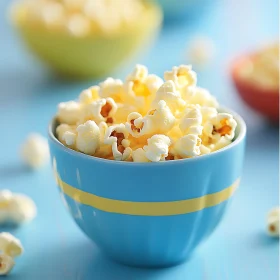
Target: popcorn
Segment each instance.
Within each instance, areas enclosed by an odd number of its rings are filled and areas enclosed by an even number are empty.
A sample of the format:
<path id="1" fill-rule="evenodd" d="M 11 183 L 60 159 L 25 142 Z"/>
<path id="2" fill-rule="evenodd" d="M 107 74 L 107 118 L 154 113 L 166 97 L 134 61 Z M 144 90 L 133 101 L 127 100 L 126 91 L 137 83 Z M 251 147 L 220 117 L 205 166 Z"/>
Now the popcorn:
<path id="1" fill-rule="evenodd" d="M 171 141 L 170 138 L 164 135 L 155 135 L 148 139 L 148 145 L 144 146 L 145 155 L 149 160 L 153 162 L 164 161 L 165 159 L 168 155 L 169 146 L 171 145 Z"/>
<path id="2" fill-rule="evenodd" d="M 173 114 L 174 114 L 178 111 L 180 111 L 185 107 L 186 103 L 181 97 L 181 95 L 179 91 L 177 91 L 175 85 L 173 81 L 169 80 L 170 81 L 165 82 L 158 90 L 156 93 L 156 96 L 152 104 L 152 106 L 156 106 L 160 100 L 164 100 L 169 108 L 170 108 Z"/>
<path id="3" fill-rule="evenodd" d="M 186 99 L 193 94 L 194 89 L 196 86 L 197 81 L 197 77 L 196 73 L 192 70 L 192 66 L 190 65 L 181 65 L 178 67 L 174 67 L 173 66 L 172 71 L 167 71 L 164 73 L 164 77 L 165 81 L 169 81 L 169 80 L 173 81 L 175 85 L 177 90 L 179 90 L 181 94 L 183 99 Z"/>
<path id="4" fill-rule="evenodd" d="M 14 194 L 11 192 L 7 190 L 3 190 L 1 191 L 0 192 L 0 223 L 6 223 L 19 224 L 30 221 L 36 216 L 36 206 L 34 202 L 28 197 L 26 195 L 20 194 Z"/>
<path id="5" fill-rule="evenodd" d="M 273 237 L 279 237 L 279 226 L 280 212 L 280 208 L 278 207 L 274 207 L 269 213 L 267 219 L 267 231 L 268 235 L 272 236 Z"/>
<path id="6" fill-rule="evenodd" d="M 174 145 L 173 149 L 171 149 L 171 152 L 178 155 L 183 158 L 191 157 L 200 155 L 200 153 L 201 139 L 196 135 L 192 134 L 188 134 L 179 139 Z"/>
<path id="7" fill-rule="evenodd" d="M 48 28 L 53 29 L 55 29 L 59 27 L 61 28 L 63 26 L 63 22 L 67 19 L 66 18 L 65 12 L 63 6 L 61 3 L 53 2 L 48 2 L 50 3 L 45 3 L 44 7 L 38 7 L 37 16 L 40 20 L 40 17 L 42 21 Z"/>
<path id="8" fill-rule="evenodd" d="M 124 91 L 123 82 L 120 80 L 119 79 L 107 78 L 105 81 L 99 84 L 100 88 L 99 95 L 101 98 L 106 98 L 110 97 L 114 99 L 115 102 L 122 102 L 122 101 L 124 98 Z"/>
<path id="9" fill-rule="evenodd" d="M 135 69 L 127 77 L 125 83 L 117 79 L 109 78 L 99 84 L 82 91 L 77 101 L 71 101 L 59 106 L 58 117 L 59 124 L 56 130 L 57 137 L 62 144 L 74 150 L 97 157 L 113 160 L 141 162 L 152 162 L 184 159 L 204 155 L 221 149 L 227 146 L 233 141 L 237 124 L 232 115 L 227 113 L 218 112 L 218 104 L 215 98 L 206 90 L 196 86 L 196 75 L 193 71 L 191 66 L 185 65 L 173 67 L 172 71 L 164 73 L 165 83 L 161 78 L 148 73 L 148 69 L 142 65 L 136 65 Z"/>
<path id="10" fill-rule="evenodd" d="M 15 263 L 14 262 L 13 258 L 7 255 L 3 254 L 0 253 L 0 276 L 9 274 L 12 269 L 13 269 Z"/>
<path id="11" fill-rule="evenodd" d="M 211 148 L 208 147 L 202 144 L 200 147 L 200 155 L 209 154 L 211 152 Z"/>
<path id="12" fill-rule="evenodd" d="M 208 90 L 202 88 L 196 87 L 193 91 L 193 92 L 192 96 L 189 97 L 188 102 L 190 104 L 197 104 L 201 106 L 213 107 L 216 108 L 218 107 L 218 103 L 215 97 L 210 94 Z"/>
<path id="13" fill-rule="evenodd" d="M 100 88 L 97 86 L 93 86 L 87 89 L 82 91 L 79 97 L 79 102 L 82 104 L 89 104 L 99 99 L 99 94 Z"/>
<path id="14" fill-rule="evenodd" d="M 21 150 L 21 156 L 24 163 L 34 169 L 39 168 L 46 164 L 49 160 L 49 149 L 47 139 L 46 139 L 42 136 L 41 135 L 36 133 L 31 133 L 27 138 L 22 145 Z"/>
<path id="15" fill-rule="evenodd" d="M 60 124 L 56 129 L 56 133 L 58 140 L 64 144 L 69 146 L 73 149 L 75 149 L 75 143 L 71 145 L 69 145 L 71 141 L 70 141 L 69 137 L 70 136 L 70 139 L 72 134 L 75 135 L 76 135 L 76 130 L 75 126 L 71 126 L 67 124 Z M 67 136 L 65 138 L 65 134 L 67 133 Z M 68 143 L 66 143 L 66 138 L 67 140 Z M 68 133 L 69 135 L 68 137 Z"/>
<path id="16" fill-rule="evenodd" d="M 227 138 L 223 136 L 216 142 L 217 143 L 211 144 L 209 146 L 210 150 L 213 152 L 221 149 L 227 146 L 231 143 L 231 142 L 232 141 Z"/>
<path id="17" fill-rule="evenodd" d="M 75 147 L 77 135 L 76 133 L 68 131 L 66 131 L 63 136 L 62 138 L 65 142 L 67 146 L 70 146 Z"/>
<path id="18" fill-rule="evenodd" d="M 132 152 L 132 150 L 129 146 L 130 142 L 129 143 L 128 138 L 129 134 L 124 124 L 119 124 L 121 125 L 114 125 L 108 128 L 105 134 L 104 139 L 104 143 L 107 144 L 112 145 L 113 158 L 114 156 L 115 160 L 127 160 L 130 156 Z"/>
<path id="19" fill-rule="evenodd" d="M 203 131 L 203 133 L 213 141 L 216 142 L 220 140 L 220 138 L 224 136 L 226 140 L 231 140 L 235 137 L 234 136 L 235 129 L 237 125 L 236 121 L 233 119 L 232 115 L 225 113 L 220 113 L 216 116 L 212 118 L 206 123 L 205 124 Z"/>
<path id="20" fill-rule="evenodd" d="M 115 102 L 112 98 L 108 98 L 104 99 L 100 99 L 95 101 L 91 103 L 86 106 L 85 111 L 83 115 L 82 120 L 92 120 L 94 121 L 98 124 L 103 121 L 104 121 L 108 123 L 113 123 L 113 116 L 117 110 L 117 106 Z"/>
<path id="21" fill-rule="evenodd" d="M 3 232 L 1 233 L 0 234 L 0 252 L 1 250 L 0 257 L 0 275 L 7 275 L 12 269 L 14 265 L 15 264 L 13 259 L 23 253 L 23 248 L 19 239 L 16 238 L 11 234 L 7 232 Z"/>
<path id="22" fill-rule="evenodd" d="M 62 123 L 72 125 L 76 124 L 79 120 L 81 115 L 81 109 L 82 111 L 81 104 L 75 101 L 69 101 L 67 102 L 63 102 L 58 105 L 58 112 L 57 117 L 60 123 Z"/>
<path id="23" fill-rule="evenodd" d="M 9 217 L 11 222 L 18 224 L 28 222 L 34 219 L 37 213 L 36 206 L 32 199 L 25 195 L 21 194 L 14 194 L 13 198 L 10 203 L 9 208 Z"/>
<path id="24" fill-rule="evenodd" d="M 202 123 L 202 116 L 199 105 L 196 106 L 188 107 L 185 112 L 185 116 L 182 119 L 179 126 L 181 130 L 184 135 L 189 134 L 200 135 L 202 134 L 203 126 L 201 125 Z"/>
<path id="25" fill-rule="evenodd" d="M 146 152 L 141 148 L 139 148 L 135 150 L 132 153 L 132 157 L 134 162 L 150 162 L 150 161 L 146 156 Z"/>
<path id="26" fill-rule="evenodd" d="M 16 238 L 11 234 L 7 232 L 4 232 L 0 233 L 0 249 L 4 254 L 13 258 L 14 258 L 21 255 L 23 252 L 23 248 L 21 243 L 19 239 Z"/>
<path id="27" fill-rule="evenodd" d="M 202 124 L 204 125 L 208 120 L 213 118 L 217 116 L 218 113 L 216 108 L 212 107 L 204 106 L 200 106 L 200 110 L 202 117 Z"/>
<path id="28" fill-rule="evenodd" d="M 127 123 L 126 124 L 127 128 L 131 135 L 135 137 L 139 137 L 143 135 L 159 133 L 165 133 L 169 131 L 174 125 L 176 120 L 171 111 L 164 100 L 160 100 L 157 105 L 155 109 L 149 111 L 146 116 L 142 117 L 141 114 L 135 112 L 128 115 Z"/>
<path id="29" fill-rule="evenodd" d="M 125 29 L 130 28 L 133 24 L 137 24 L 146 10 L 144 3 L 140 0 L 128 1 L 122 6 L 119 1 L 111 0 L 61 0 L 57 1 L 51 0 L 23 0 L 15 5 L 14 11 L 16 20 L 21 20 L 25 24 L 39 24 L 53 31 L 65 32 L 68 36 L 81 37 L 91 34 L 95 35 L 101 33 L 102 36 L 111 36 L 117 32 L 124 32 Z"/>
<path id="30" fill-rule="evenodd" d="M 215 46 L 213 41 L 209 38 L 203 37 L 199 37 L 201 38 L 196 38 L 190 42 L 187 52 L 188 56 L 188 60 L 194 65 L 199 68 L 202 68 L 206 66 L 212 59 L 214 55 L 215 51 Z"/>
<path id="31" fill-rule="evenodd" d="M 91 28 L 91 24 L 89 19 L 83 15 L 81 14 L 72 14 L 74 15 L 70 15 L 67 21 L 66 26 L 69 33 L 74 36 L 79 37 L 84 37 L 89 34 L 90 34 Z"/>
<path id="32" fill-rule="evenodd" d="M 163 83 L 162 79 L 155 75 L 148 75 L 148 70 L 145 66 L 137 64 L 133 72 L 127 77 L 125 85 L 124 84 L 126 94 L 125 95 L 125 101 L 130 104 L 134 105 L 143 110 L 144 108 L 148 107 L 153 99 L 155 94 L 158 89 Z"/>
<path id="33" fill-rule="evenodd" d="M 129 114 L 137 111 L 137 108 L 135 106 L 124 104 L 118 103 L 118 107 L 116 113 L 114 115 L 114 121 L 117 123 L 125 123 L 127 121 L 127 117 Z"/>
<path id="34" fill-rule="evenodd" d="M 96 123 L 93 121 L 89 120 L 84 124 L 82 124 L 77 127 L 77 131 L 76 146 L 78 150 L 86 154 L 93 155 L 95 152 L 100 146 L 100 130 Z"/>

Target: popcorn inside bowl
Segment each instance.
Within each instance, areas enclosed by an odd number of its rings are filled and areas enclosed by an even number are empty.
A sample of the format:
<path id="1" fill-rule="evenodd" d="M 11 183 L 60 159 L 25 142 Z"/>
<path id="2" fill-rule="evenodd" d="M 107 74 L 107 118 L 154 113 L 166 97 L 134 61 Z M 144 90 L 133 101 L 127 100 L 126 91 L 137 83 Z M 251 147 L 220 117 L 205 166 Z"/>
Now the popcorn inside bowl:
<path id="1" fill-rule="evenodd" d="M 141 65 L 136 65 L 135 69 L 128 76 L 125 82 L 117 79 L 109 78 L 99 84 L 83 91 L 80 95 L 78 101 L 70 101 L 59 104 L 57 118 L 59 124 L 56 128 L 56 136 L 61 143 L 69 148 L 92 156 L 123 161 L 146 162 L 154 162 L 195 157 L 210 153 L 229 145 L 234 140 L 237 123 L 231 114 L 219 112 L 219 105 L 217 101 L 207 90 L 197 87 L 196 74 L 190 65 L 182 65 L 164 73 L 165 82 L 160 77 L 148 73 L 148 69 Z"/>

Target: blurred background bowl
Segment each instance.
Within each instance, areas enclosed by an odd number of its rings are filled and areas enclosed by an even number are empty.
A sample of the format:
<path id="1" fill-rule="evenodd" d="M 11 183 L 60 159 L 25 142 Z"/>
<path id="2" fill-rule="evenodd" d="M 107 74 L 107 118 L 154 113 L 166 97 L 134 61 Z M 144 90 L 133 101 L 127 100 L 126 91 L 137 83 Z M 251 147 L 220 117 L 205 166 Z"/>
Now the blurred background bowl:
<path id="1" fill-rule="evenodd" d="M 238 59 L 233 63 L 231 73 L 232 71 L 232 78 L 235 86 L 239 95 L 246 104 L 253 109 L 274 122 L 279 122 L 279 89 L 266 87 L 261 86 L 249 79 L 243 78 L 239 71 L 244 68 L 248 60 L 248 56 L 243 56 Z"/>
<path id="2" fill-rule="evenodd" d="M 131 27 L 124 29 L 113 35 L 109 36 L 101 33 L 97 34 L 90 34 L 85 37 L 75 37 L 65 32 L 54 32 L 38 26 L 23 24 L 14 17 L 15 25 L 23 40 L 26 44 L 36 56 L 47 64 L 60 75 L 70 78 L 85 79 L 95 78 L 106 75 L 129 60 L 138 51 L 148 46 L 156 37 L 161 25 L 162 17 L 160 9 L 155 4 L 147 4 L 147 8 L 143 17 L 135 24 Z"/>
<path id="3" fill-rule="evenodd" d="M 78 225 L 96 244 L 106 255 L 119 262 L 133 266 L 156 267 L 168 266 L 180 263 L 191 256 L 196 247 L 212 233 L 222 219 L 233 194 L 239 182 L 242 170 L 245 144 L 246 125 L 239 115 L 229 110 L 221 110 L 232 114 L 238 123 L 235 141 L 225 148 L 204 156 L 182 160 L 170 161 L 155 163 L 138 163 L 113 161 L 86 155 L 67 148 L 56 139 L 55 134 L 57 123 L 55 119 L 51 122 L 49 129 L 49 142 L 53 166 L 63 201 L 71 215 Z"/>

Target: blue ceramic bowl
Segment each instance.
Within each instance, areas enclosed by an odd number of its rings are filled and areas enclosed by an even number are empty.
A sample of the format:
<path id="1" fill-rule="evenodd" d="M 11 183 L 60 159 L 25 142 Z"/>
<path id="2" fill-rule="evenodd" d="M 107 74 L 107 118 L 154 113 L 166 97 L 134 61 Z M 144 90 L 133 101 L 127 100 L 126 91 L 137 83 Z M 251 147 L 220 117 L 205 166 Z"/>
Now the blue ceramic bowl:
<path id="1" fill-rule="evenodd" d="M 54 132 L 57 125 L 55 118 L 51 123 L 49 129 L 49 141 L 53 165 L 59 189 L 70 213 L 78 225 L 96 244 L 106 255 L 119 262 L 129 265 L 150 267 L 174 265 L 181 262 L 190 256 L 198 245 L 211 234 L 221 220 L 232 196 L 239 182 L 242 170 L 245 143 L 246 125 L 240 116 L 228 110 L 221 110 L 232 113 L 238 124 L 236 137 L 233 143 L 218 151 L 195 158 L 155 163 L 139 163 L 114 161 L 92 157 L 72 150 L 64 146 L 56 139 Z"/>

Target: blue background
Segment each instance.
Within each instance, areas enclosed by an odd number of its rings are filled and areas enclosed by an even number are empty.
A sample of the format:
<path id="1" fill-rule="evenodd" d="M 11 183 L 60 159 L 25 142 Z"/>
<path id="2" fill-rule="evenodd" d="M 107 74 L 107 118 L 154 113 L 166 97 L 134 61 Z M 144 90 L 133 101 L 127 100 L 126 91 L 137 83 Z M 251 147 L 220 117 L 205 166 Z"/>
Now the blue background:
<path id="1" fill-rule="evenodd" d="M 230 63 L 236 56 L 268 41 L 272 41 L 278 39 L 278 0 L 272 0 L 228 0 L 215 2 L 207 14 L 195 21 L 176 25 L 168 25 L 162 31 L 155 46 L 124 69 L 112 76 L 122 78 L 128 73 L 136 61 L 148 65 L 150 72 L 162 75 L 163 71 L 185 62 L 186 45 L 192 36 L 203 34 L 211 37 L 215 42 L 217 49 L 215 60 L 205 71 L 198 73 L 199 85 L 206 87 L 224 104 L 239 112 L 244 118 L 248 126 L 247 149 L 243 176 L 241 185 L 223 222 L 207 242 L 200 247 L 193 259 L 186 263 L 175 267 L 158 270 L 145 270 L 121 266 L 106 259 L 76 226 L 62 204 L 49 166 L 37 172 L 28 171 L 22 164 L 18 155 L 18 150 L 27 133 L 35 131 L 46 135 L 48 121 L 56 111 L 56 106 L 58 102 L 75 98 L 81 90 L 97 82 L 73 83 L 56 79 L 27 53 L 7 20 L 6 10 L 10 1 L 2 0 L 0 6 L 0 121 L 1 128 L 0 149 L 0 188 L 28 194 L 34 199 L 38 207 L 38 216 L 32 223 L 16 229 L 7 229 L 21 239 L 26 251 L 24 255 L 16 260 L 17 264 L 8 279 L 122 279 L 155 279 L 228 280 L 249 280 L 278 279 L 278 241 L 265 235 L 266 217 L 268 210 L 278 204 L 278 145 L 279 139 L 277 126 L 273 126 L 245 106 L 239 99 L 230 79 L 229 70 Z"/>

